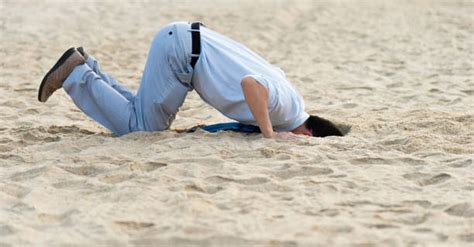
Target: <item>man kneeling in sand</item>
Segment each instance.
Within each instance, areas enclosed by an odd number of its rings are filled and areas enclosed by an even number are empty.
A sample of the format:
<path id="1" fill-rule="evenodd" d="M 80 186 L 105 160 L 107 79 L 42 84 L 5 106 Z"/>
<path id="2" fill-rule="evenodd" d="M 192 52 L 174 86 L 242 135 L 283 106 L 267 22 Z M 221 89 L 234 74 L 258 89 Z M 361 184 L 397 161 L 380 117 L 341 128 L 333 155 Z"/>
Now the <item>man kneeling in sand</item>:
<path id="1" fill-rule="evenodd" d="M 99 69 L 98 62 L 81 47 L 68 49 L 46 75 L 40 85 L 38 97 L 39 101 L 44 102 L 59 88 L 64 88 L 74 102 L 83 112 L 118 136 L 137 131 L 161 131 L 169 128 L 179 108 L 183 103 L 188 92 L 195 89 L 202 99 L 226 116 L 241 123 L 258 126 L 265 138 L 278 137 L 288 138 L 294 134 L 321 137 L 333 135 L 342 136 L 341 132 L 328 120 L 315 116 L 311 116 L 305 112 L 304 103 L 301 96 L 289 83 L 283 71 L 273 66 L 243 45 L 196 23 L 176 22 L 164 26 L 156 35 L 151 45 L 139 89 L 136 95 L 120 84 L 113 78 Z"/>

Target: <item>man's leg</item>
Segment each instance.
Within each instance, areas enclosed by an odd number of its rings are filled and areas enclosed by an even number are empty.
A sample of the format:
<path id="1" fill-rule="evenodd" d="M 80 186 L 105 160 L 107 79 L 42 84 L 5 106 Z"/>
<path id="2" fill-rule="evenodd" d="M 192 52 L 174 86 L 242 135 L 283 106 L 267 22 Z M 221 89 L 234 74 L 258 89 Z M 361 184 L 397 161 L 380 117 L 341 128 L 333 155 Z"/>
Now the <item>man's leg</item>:
<path id="1" fill-rule="evenodd" d="M 138 121 L 143 121 L 142 126 L 148 131 L 164 130 L 169 128 L 174 119 L 179 108 L 183 103 L 187 94 L 191 89 L 190 81 L 186 82 L 181 78 L 191 78 L 192 74 L 192 69 L 189 64 L 187 51 L 182 46 L 182 39 L 190 39 L 191 35 L 188 31 L 190 25 L 184 24 L 171 24 L 162 28 L 155 37 L 151 45 L 141 82 L 135 101 L 137 115 L 144 117 Z M 191 48 L 191 41 L 186 41 L 189 45 L 189 51 Z"/>
<path id="2" fill-rule="evenodd" d="M 108 84 L 128 100 L 132 102 L 134 98 L 134 94 L 131 91 L 131 90 L 117 82 L 114 78 L 107 73 L 104 73 L 104 72 L 100 70 L 100 67 L 98 62 L 94 57 L 89 54 L 86 53 L 82 47 L 77 48 L 77 49 L 85 59 L 86 63 L 96 74 L 100 76 L 102 80 Z"/>
<path id="3" fill-rule="evenodd" d="M 136 118 L 133 101 L 130 101 L 116 90 L 91 69 L 87 64 L 76 66 L 64 82 L 63 87 L 78 107 L 87 115 L 114 133 L 119 136 L 134 131 L 134 126 L 136 126 Z"/>

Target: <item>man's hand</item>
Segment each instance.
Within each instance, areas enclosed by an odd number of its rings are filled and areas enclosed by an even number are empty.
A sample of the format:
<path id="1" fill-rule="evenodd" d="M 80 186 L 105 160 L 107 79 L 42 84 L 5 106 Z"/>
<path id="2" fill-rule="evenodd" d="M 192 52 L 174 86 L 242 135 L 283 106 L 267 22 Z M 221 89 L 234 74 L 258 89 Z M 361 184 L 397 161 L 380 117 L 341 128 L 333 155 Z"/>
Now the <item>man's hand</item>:
<path id="1" fill-rule="evenodd" d="M 274 132 L 270 119 L 268 109 L 268 101 L 269 93 L 268 89 L 251 77 L 247 77 L 243 79 L 241 84 L 246 101 L 254 117 L 257 122 L 262 133 L 265 138 L 274 138 L 286 140 L 290 140 L 298 138 L 298 136 L 290 132 Z"/>

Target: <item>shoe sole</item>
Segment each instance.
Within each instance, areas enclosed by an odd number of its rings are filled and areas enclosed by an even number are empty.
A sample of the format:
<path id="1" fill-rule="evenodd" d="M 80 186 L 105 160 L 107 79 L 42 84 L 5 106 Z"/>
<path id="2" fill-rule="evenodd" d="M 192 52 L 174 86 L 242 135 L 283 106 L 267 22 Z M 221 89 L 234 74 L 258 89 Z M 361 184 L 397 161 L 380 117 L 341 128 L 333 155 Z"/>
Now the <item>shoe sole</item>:
<path id="1" fill-rule="evenodd" d="M 77 47 L 76 50 L 84 57 L 85 56 L 85 52 L 83 48 L 84 47 Z"/>
<path id="2" fill-rule="evenodd" d="M 72 48 L 69 48 L 60 58 L 56 63 L 47 73 L 44 77 L 40 85 L 39 91 L 38 94 L 38 100 L 41 102 L 47 102 L 45 101 L 41 101 L 41 97 L 43 89 L 43 88 L 47 79 L 51 73 L 52 73 L 60 67 L 76 50 L 73 46 Z"/>

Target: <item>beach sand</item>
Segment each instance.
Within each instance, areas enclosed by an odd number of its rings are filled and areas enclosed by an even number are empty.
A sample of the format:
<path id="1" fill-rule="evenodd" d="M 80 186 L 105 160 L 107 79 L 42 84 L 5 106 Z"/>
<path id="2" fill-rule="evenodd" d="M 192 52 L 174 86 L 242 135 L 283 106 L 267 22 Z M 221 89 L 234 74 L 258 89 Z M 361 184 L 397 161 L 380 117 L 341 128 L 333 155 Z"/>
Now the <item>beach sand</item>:
<path id="1" fill-rule="evenodd" d="M 474 5 L 472 1 L 146 1 L 24 1 L 0 0 L 0 246 L 325 246 L 472 246 L 474 239 L 473 165 L 474 141 L 473 79 Z M 173 130 L 153 133 L 134 133 L 118 138 L 81 113 L 62 90 L 53 95 L 45 105 L 37 101 L 37 89 L 43 76 L 66 49 L 72 46 L 83 46 L 100 61 L 103 69 L 134 90 L 138 88 L 151 39 L 160 26 L 179 20 L 202 21 L 209 27 L 242 43 L 285 71 L 289 80 L 304 97 L 307 111 L 352 126 L 352 131 L 343 138 L 302 138 L 287 141 L 237 133 L 204 133 L 181 134 Z M 191 92 L 171 128 L 177 129 L 229 120 L 203 102 L 196 93 Z"/>

